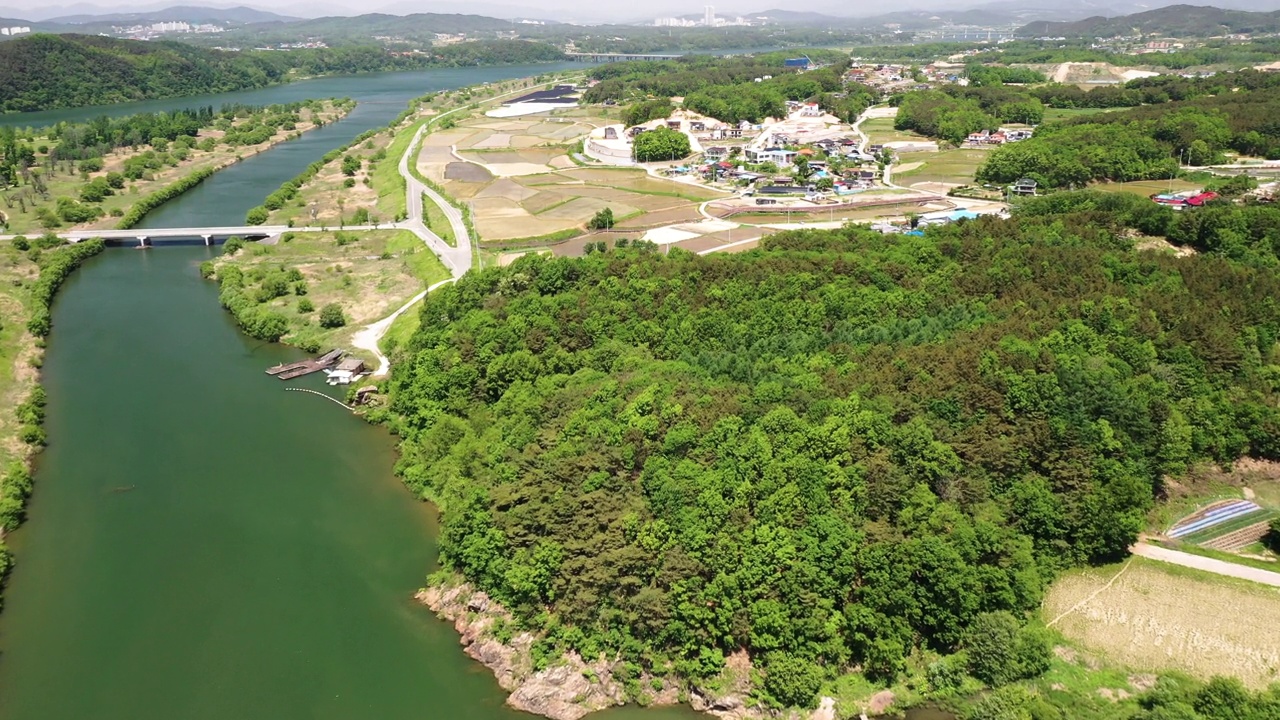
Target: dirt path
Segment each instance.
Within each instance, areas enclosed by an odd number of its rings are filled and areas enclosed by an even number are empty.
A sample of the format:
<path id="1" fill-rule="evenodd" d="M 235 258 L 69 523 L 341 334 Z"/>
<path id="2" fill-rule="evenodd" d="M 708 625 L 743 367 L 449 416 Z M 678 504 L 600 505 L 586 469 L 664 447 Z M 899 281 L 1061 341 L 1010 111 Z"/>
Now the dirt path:
<path id="1" fill-rule="evenodd" d="M 1276 587 L 1280 587 L 1280 573 L 1201 556 L 1181 552 L 1140 542 L 1129 548 L 1133 554 L 1150 559 L 1196 569 L 1224 576 L 1254 581 Z"/>
<path id="2" fill-rule="evenodd" d="M 448 283 L 455 282 L 455 277 L 436 283 L 412 298 L 388 316 L 367 326 L 354 334 L 351 339 L 351 344 L 355 347 L 372 352 L 378 360 L 380 366 L 371 373 L 371 377 L 382 377 L 388 374 L 390 366 L 389 359 L 380 351 L 379 342 L 391 325 L 398 317 L 424 298 L 430 292 Z"/>

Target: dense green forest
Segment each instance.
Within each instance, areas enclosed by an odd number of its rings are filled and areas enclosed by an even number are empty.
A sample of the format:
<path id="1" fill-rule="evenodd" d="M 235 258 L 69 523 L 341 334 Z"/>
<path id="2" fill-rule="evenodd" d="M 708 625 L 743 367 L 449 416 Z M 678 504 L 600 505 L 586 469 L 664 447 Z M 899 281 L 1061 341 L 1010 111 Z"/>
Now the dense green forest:
<path id="1" fill-rule="evenodd" d="M 1001 45 L 998 49 L 986 50 L 972 57 L 975 62 L 992 63 L 1055 64 L 1065 62 L 1105 62 L 1120 66 L 1151 65 L 1175 70 L 1210 65 L 1226 65 L 1241 66 L 1273 62 L 1280 47 L 1280 40 L 1273 38 L 1259 38 L 1246 42 L 1222 39 L 1208 41 L 1199 46 L 1158 53 L 1144 53 L 1140 55 L 1117 53 L 1092 47 L 1096 42 L 1092 37 L 1088 39 L 1060 41 L 1017 41 Z"/>
<path id="2" fill-rule="evenodd" d="M 303 76 L 444 67 L 544 62 L 564 59 L 563 52 L 547 44 L 512 40 L 495 40 L 447 45 L 426 52 L 394 54 L 379 46 L 351 46 L 329 49 L 229 52 L 202 49 L 182 43 L 161 41 L 143 42 L 95 36 L 38 34 L 0 44 L 0 112 L 43 110 L 238 90 L 264 86 Z"/>
<path id="3" fill-rule="evenodd" d="M 1009 182 L 1029 176 L 1047 187 L 1079 187 L 1096 180 L 1134 180 L 1172 178 L 1180 164 L 1199 166 L 1224 162 L 1226 151 L 1271 159 L 1280 158 L 1280 127 L 1274 120 L 1280 113 L 1280 77 L 1251 70 L 1193 79 L 1163 76 L 1130 82 L 1122 92 L 1142 96 L 1146 104 L 1121 112 L 1100 113 L 1039 127 L 1032 139 L 996 149 L 976 174 L 980 181 Z"/>
<path id="4" fill-rule="evenodd" d="M 1274 33 L 1280 30 L 1280 12 L 1254 12 L 1188 4 L 1177 4 L 1158 8 L 1139 13 L 1112 17 L 1095 16 L 1073 22 L 1033 22 L 1019 29 L 1018 35 L 1024 37 L 1078 37 L 1090 39 L 1121 36 L 1126 37 L 1155 35 L 1165 37 L 1218 37 L 1233 33 Z"/>
<path id="5" fill-rule="evenodd" d="M 426 297 L 418 331 L 396 359 L 385 418 L 403 439 L 400 472 L 409 486 L 441 506 L 441 561 L 508 605 L 521 625 L 545 632 L 533 651 L 539 663 L 563 649 L 618 652 L 634 667 L 697 681 L 717 674 L 729 653 L 745 647 L 764 676 L 755 696 L 768 705 L 810 704 L 821 682 L 856 665 L 871 678 L 893 678 L 914 650 L 968 653 L 958 668 L 996 685 L 1040 672 L 1046 649 L 1035 629 L 1015 630 L 1036 607 L 1046 583 L 1065 567 L 1123 557 L 1168 477 L 1198 461 L 1280 457 L 1277 230 L 1237 254 L 1214 250 L 1189 258 L 1133 250 L 1131 226 L 1172 222 L 1172 213 L 1133 197 L 1110 201 L 1085 192 L 1045 198 L 1009 220 L 989 218 L 928 229 L 923 236 L 885 236 L 857 228 L 780 232 L 750 254 L 706 256 L 628 248 L 576 259 L 526 256 L 507 267 L 474 272 Z M 983 628 L 1010 624 L 1003 671 L 981 666 Z M 1253 219 L 1247 215 L 1220 223 L 1225 235 Z"/>
<path id="6" fill-rule="evenodd" d="M 600 82 L 584 93 L 584 101 L 594 103 L 608 101 L 635 102 L 624 114 L 633 119 L 649 115 L 664 101 L 674 96 L 683 96 L 685 108 L 727 122 L 758 122 L 766 117 L 781 117 L 786 114 L 786 100 L 816 101 L 827 111 L 850 123 L 876 98 L 871 90 L 861 85 L 843 83 L 842 73 L 849 63 L 846 53 L 821 50 L 806 50 L 815 63 L 831 63 L 825 67 L 801 73 L 784 65 L 784 61 L 795 53 L 768 53 L 752 56 L 717 58 L 705 56 L 688 56 L 675 60 L 603 64 L 591 70 L 590 76 Z"/>
<path id="7" fill-rule="evenodd" d="M 1044 115 L 1044 104 L 1037 98 L 1022 90 L 997 85 L 973 87 L 948 86 L 943 90 L 932 90 L 912 92 L 893 98 L 899 109 L 895 119 L 895 129 L 910 130 L 958 144 L 962 143 L 970 133 L 998 128 L 1002 123 L 1040 124 Z"/>
<path id="8" fill-rule="evenodd" d="M 0 44 L 0 111 L 11 112 L 106 104 L 126 101 L 236 90 L 266 85 L 283 80 L 286 71 L 253 54 L 210 51 L 170 42 L 138 42 L 95 36 L 38 34 Z"/>

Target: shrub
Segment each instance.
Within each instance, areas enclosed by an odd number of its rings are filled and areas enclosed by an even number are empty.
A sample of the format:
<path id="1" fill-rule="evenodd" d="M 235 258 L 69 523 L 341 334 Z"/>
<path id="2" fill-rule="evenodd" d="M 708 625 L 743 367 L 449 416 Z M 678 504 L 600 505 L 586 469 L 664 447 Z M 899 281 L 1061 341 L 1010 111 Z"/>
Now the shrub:
<path id="1" fill-rule="evenodd" d="M 298 300 L 297 307 L 298 312 L 303 313 L 309 313 L 315 310 L 314 305 L 309 298 L 303 297 Z"/>
<path id="2" fill-rule="evenodd" d="M 334 302 L 323 307 L 320 312 L 319 319 L 320 326 L 324 328 L 338 328 L 346 325 L 346 319 L 342 307 Z"/>
<path id="3" fill-rule="evenodd" d="M 233 255 L 245 246 L 245 241 L 242 237 L 236 236 L 232 236 L 223 244 L 223 253 L 227 255 Z"/>

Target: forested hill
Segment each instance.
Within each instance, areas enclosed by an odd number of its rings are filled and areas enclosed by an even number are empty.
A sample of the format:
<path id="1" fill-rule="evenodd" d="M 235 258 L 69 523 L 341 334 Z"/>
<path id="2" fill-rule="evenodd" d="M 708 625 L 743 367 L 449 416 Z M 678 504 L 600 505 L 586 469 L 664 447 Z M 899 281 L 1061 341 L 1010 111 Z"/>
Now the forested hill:
<path id="1" fill-rule="evenodd" d="M 427 68 L 547 62 L 564 59 L 563 52 L 549 44 L 515 40 L 492 40 L 445 45 L 423 54 L 394 54 L 381 47 L 360 45 L 291 51 L 229 52 L 203 49 L 176 42 L 144 42 L 92 36 L 39 34 L 0 44 L 0 112 L 42 110 L 247 89 L 282 82 L 295 75 L 308 76 Z"/>
<path id="2" fill-rule="evenodd" d="M 136 100 L 246 89 L 281 81 L 286 71 L 253 54 L 212 51 L 172 42 L 144 42 L 85 35 L 55 35 L 37 34 L 0 44 L 0 111 L 24 111 L 105 104 Z"/>
<path id="3" fill-rule="evenodd" d="M 396 360 L 388 419 L 404 440 L 400 471 L 409 485 L 442 507 L 441 560 L 513 609 L 522 624 L 549 633 L 536 649 L 577 648 L 585 658 L 616 650 L 630 663 L 695 680 L 718 673 L 727 654 L 744 647 L 765 677 L 755 697 L 781 705 L 811 703 L 821 682 L 856 665 L 874 679 L 896 676 L 915 646 L 954 652 L 982 613 L 1033 611 L 1049 578 L 1067 566 L 1124 556 L 1167 476 L 1202 458 L 1229 461 L 1243 454 L 1280 459 L 1277 381 L 1280 281 L 1269 241 L 1259 244 L 1258 267 L 1211 253 L 1191 258 L 1136 252 L 1115 211 L 1058 212 L 1036 205 L 1036 212 L 1004 221 L 992 218 L 929 230 L 924 237 L 886 236 L 860 229 L 785 232 L 766 239 L 765 249 L 741 255 L 658 254 L 646 245 L 573 260 L 528 255 L 509 266 L 472 273 L 425 299 L 420 328 Z"/>
<path id="4" fill-rule="evenodd" d="M 1074 22 L 1032 22 L 1019 29 L 1017 34 L 1022 37 L 1108 37 L 1139 34 L 1146 35 L 1155 34 L 1172 37 L 1203 37 L 1218 36 L 1228 33 L 1271 33 L 1280 31 L 1280 12 L 1254 12 L 1223 9 L 1209 6 L 1174 5 L 1135 14 L 1110 18 L 1097 16 Z"/>

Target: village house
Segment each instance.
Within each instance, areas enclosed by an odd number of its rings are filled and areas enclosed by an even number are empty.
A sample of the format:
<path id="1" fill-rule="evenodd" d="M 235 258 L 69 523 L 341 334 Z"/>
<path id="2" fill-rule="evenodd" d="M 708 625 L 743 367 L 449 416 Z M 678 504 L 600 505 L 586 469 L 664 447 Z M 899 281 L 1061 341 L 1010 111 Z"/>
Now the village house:
<path id="1" fill-rule="evenodd" d="M 721 146 L 712 146 L 706 148 L 704 151 L 704 156 L 707 161 L 719 161 L 728 156 L 728 148 Z"/>
<path id="2" fill-rule="evenodd" d="M 1010 191 L 1014 194 L 1028 196 L 1032 196 L 1036 195 L 1038 184 L 1035 180 L 1028 178 L 1021 178 L 1010 186 Z"/>

